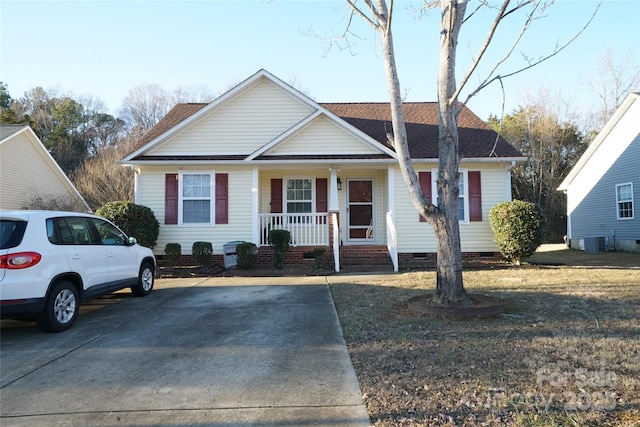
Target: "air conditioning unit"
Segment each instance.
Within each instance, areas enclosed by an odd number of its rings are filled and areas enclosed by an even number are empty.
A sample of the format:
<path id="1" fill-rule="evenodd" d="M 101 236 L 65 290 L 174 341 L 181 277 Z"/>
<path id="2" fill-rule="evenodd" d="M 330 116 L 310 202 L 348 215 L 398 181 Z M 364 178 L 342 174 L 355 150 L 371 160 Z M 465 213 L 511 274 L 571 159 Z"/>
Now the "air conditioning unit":
<path id="1" fill-rule="evenodd" d="M 607 238 L 603 236 L 604 237 L 584 237 L 584 251 L 587 253 L 592 253 L 607 252 Z"/>

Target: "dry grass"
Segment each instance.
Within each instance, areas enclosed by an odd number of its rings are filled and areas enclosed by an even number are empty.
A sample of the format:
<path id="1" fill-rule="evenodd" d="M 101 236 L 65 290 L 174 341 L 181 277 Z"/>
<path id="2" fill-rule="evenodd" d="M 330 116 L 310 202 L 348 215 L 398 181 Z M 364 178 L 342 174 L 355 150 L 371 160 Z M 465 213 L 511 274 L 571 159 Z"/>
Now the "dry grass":
<path id="1" fill-rule="evenodd" d="M 563 250 L 552 255 L 553 262 L 574 265 L 560 267 L 534 266 L 465 271 L 464 280 L 467 291 L 500 297 L 507 302 L 508 314 L 500 318 L 458 321 L 420 317 L 406 308 L 407 299 L 433 291 L 436 276 L 430 272 L 414 272 L 391 276 L 383 281 L 335 285 L 331 288 L 351 356 L 372 421 L 379 426 L 503 426 L 640 426 L 640 254 L 634 254 L 602 254 L 602 258 L 588 263 L 579 260 L 592 255 Z"/>

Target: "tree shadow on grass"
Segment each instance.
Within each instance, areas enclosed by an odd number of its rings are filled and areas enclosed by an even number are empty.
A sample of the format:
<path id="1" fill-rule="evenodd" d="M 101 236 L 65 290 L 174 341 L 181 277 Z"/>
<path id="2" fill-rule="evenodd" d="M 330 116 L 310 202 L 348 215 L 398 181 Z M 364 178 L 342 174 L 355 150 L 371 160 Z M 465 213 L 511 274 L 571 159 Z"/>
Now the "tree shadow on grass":
<path id="1" fill-rule="evenodd" d="M 640 421 L 640 369 L 635 360 L 640 351 L 639 320 L 637 316 L 640 294 L 633 298 L 574 295 L 546 291 L 483 289 L 483 293 L 502 299 L 507 304 L 507 314 L 495 318 L 456 320 L 418 314 L 407 307 L 409 299 L 425 294 L 425 290 L 362 283 L 331 285 L 331 290 L 368 410 L 374 421 L 423 425 L 488 425 L 513 424 L 518 417 L 533 417 L 548 423 L 568 422 L 569 417 L 578 416 L 580 425 L 621 425 L 623 420 Z"/>

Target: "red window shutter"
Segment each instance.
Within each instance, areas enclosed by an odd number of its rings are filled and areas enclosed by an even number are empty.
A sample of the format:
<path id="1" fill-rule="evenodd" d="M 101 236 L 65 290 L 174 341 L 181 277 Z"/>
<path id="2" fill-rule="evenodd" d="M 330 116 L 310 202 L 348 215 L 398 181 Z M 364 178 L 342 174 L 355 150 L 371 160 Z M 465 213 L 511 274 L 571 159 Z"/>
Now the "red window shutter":
<path id="1" fill-rule="evenodd" d="M 165 224 L 178 224 L 178 174 L 165 174 Z"/>
<path id="2" fill-rule="evenodd" d="M 283 213 L 283 207 L 282 194 L 283 184 L 282 179 L 271 179 L 271 213 Z"/>
<path id="3" fill-rule="evenodd" d="M 470 221 L 482 221 L 482 211 L 481 188 L 481 175 L 480 171 L 468 171 L 468 181 L 469 189 L 468 193 L 469 199 L 469 206 L 470 214 L 469 212 Z"/>
<path id="4" fill-rule="evenodd" d="M 327 195 L 328 180 L 325 178 L 316 178 L 316 212 L 321 213 L 328 212 L 328 193 Z"/>
<path id="5" fill-rule="evenodd" d="M 215 216 L 216 214 L 215 220 L 216 224 L 228 224 L 228 173 L 217 173 L 215 176 Z"/>
<path id="6" fill-rule="evenodd" d="M 421 189 L 427 200 L 432 201 L 432 187 L 431 172 L 418 172 L 418 176 Z M 421 215 L 419 215 L 420 222 L 426 222 L 426 219 Z"/>

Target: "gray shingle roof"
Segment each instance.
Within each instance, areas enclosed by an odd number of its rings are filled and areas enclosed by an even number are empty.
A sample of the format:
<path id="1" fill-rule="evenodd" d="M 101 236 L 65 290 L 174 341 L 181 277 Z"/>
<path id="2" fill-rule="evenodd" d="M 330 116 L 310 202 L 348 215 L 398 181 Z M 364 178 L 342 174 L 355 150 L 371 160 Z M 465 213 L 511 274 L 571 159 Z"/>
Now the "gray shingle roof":
<path id="1" fill-rule="evenodd" d="M 459 151 L 462 158 L 478 158 L 523 157 L 523 155 L 495 132 L 468 108 L 463 107 L 458 117 L 459 135 Z M 413 159 L 438 159 L 438 125 L 437 102 L 409 102 L 403 104 L 410 154 Z M 392 134 L 391 116 L 389 103 L 322 103 L 320 105 L 383 145 L 393 150 L 387 139 L 387 134 Z M 202 103 L 183 103 L 177 105 L 155 126 L 140 139 L 133 152 L 174 127 L 209 104 Z M 185 156 L 174 156 L 170 158 L 163 156 L 163 160 L 181 160 Z M 266 160 L 265 155 L 257 158 L 257 160 Z M 151 160 L 151 157 L 144 156 L 144 160 Z M 214 152 L 210 157 L 216 157 Z"/>

